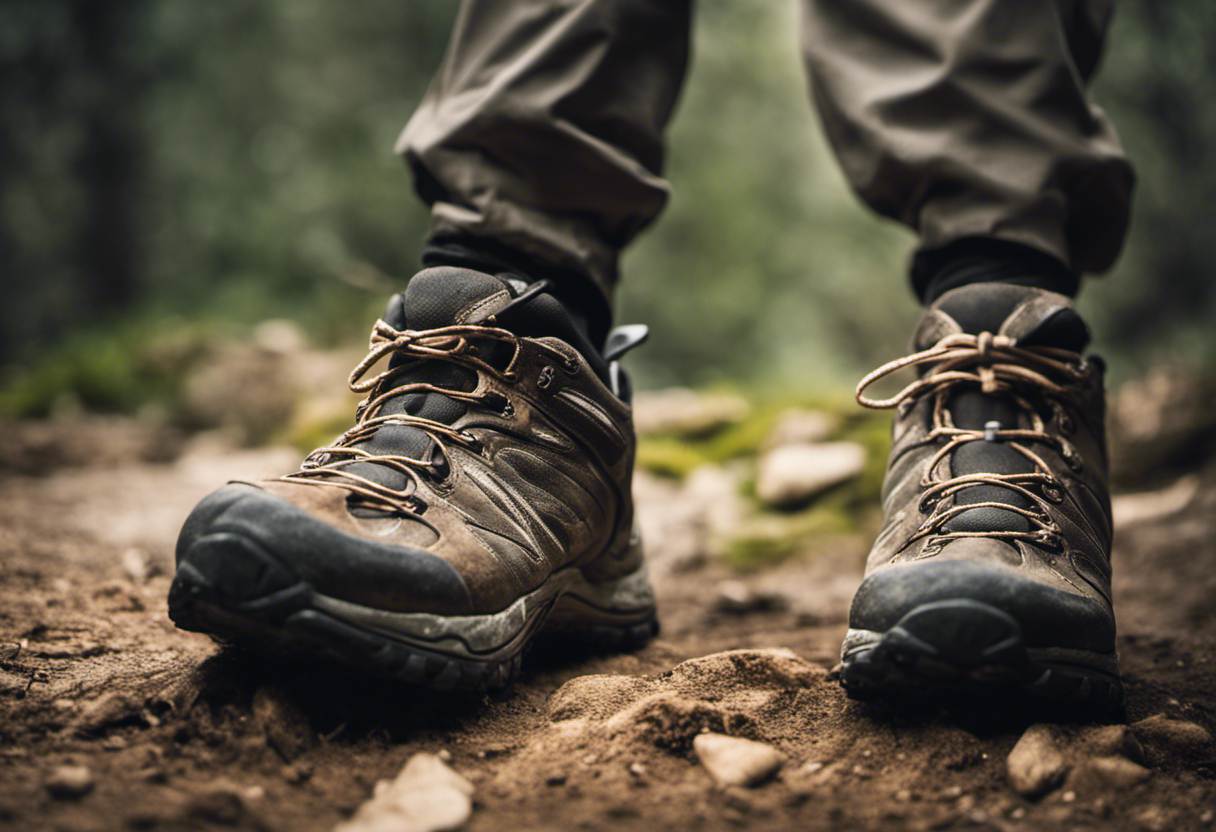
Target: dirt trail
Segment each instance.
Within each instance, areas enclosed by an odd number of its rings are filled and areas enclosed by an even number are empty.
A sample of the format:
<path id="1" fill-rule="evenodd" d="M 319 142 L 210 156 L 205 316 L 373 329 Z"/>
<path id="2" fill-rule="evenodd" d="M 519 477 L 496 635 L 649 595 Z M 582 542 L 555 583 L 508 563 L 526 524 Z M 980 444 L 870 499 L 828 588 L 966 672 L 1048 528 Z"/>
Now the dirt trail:
<path id="1" fill-rule="evenodd" d="M 1038 800 L 1023 799 L 1006 782 L 1006 757 L 1035 714 L 979 702 L 967 710 L 928 714 L 890 713 L 848 701 L 830 674 L 867 542 L 862 534 L 811 541 L 803 556 L 744 579 L 698 556 L 713 509 L 714 478 L 694 476 L 681 485 L 641 475 L 637 490 L 664 620 L 661 638 L 639 653 L 608 658 L 540 650 L 510 696 L 438 696 L 386 686 L 322 667 L 274 668 L 217 650 L 206 638 L 176 631 L 167 620 L 164 601 L 177 526 L 195 500 L 226 478 L 279 472 L 294 463 L 289 449 L 240 452 L 196 444 L 176 462 L 65 468 L 41 479 L 13 474 L 0 478 L 0 827 L 19 829 L 331 829 L 368 799 L 377 780 L 393 777 L 416 751 L 435 752 L 474 784 L 472 829 L 638 828 L 1195 829 L 1212 827 L 1216 795 L 1216 748 L 1200 735 L 1136 728 L 1142 752 L 1124 750 L 1151 770 L 1147 779 L 1111 771 L 1110 736 L 1079 725 L 1061 725 L 1055 735 L 1068 775 Z M 1161 713 L 1216 730 L 1216 469 L 1164 495 L 1120 504 L 1131 521 L 1119 530 L 1116 588 L 1130 723 Z M 762 740 L 786 755 L 777 778 L 754 789 L 716 787 L 690 748 L 702 729 Z M 88 785 L 64 779 L 64 765 L 86 766 Z"/>

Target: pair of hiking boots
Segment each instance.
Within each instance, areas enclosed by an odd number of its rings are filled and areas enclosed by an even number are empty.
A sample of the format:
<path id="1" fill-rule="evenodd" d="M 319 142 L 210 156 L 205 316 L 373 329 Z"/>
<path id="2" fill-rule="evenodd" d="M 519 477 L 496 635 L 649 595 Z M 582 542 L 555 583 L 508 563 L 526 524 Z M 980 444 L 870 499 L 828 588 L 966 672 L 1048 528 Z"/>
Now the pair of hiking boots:
<path id="1" fill-rule="evenodd" d="M 601 352 L 544 284 L 450 266 L 417 273 L 372 331 L 369 354 L 352 372 L 351 388 L 365 394 L 350 430 L 308 456 L 298 471 L 270 481 L 231 483 L 201 501 L 180 532 L 169 613 L 177 625 L 276 656 L 323 657 L 398 680 L 439 689 L 504 687 L 518 674 L 523 651 L 542 631 L 555 630 L 616 650 L 641 646 L 658 631 L 658 619 L 634 518 L 630 484 L 635 450 L 628 383 L 616 360 L 645 334 L 628 326 L 612 332 Z M 1121 699 L 1110 591 L 1111 528 L 1103 428 L 1102 364 L 1083 355 L 1088 332 L 1067 298 L 1043 290 L 1007 284 L 973 284 L 946 293 L 925 313 L 915 336 L 915 353 L 876 370 L 858 388 L 861 404 L 897 410 L 884 493 L 885 520 L 850 612 L 840 677 L 856 697 L 1014 689 L 1061 702 L 1113 707 Z M 868 385 L 904 367 L 916 370 L 915 380 L 891 399 L 868 399 Z"/>

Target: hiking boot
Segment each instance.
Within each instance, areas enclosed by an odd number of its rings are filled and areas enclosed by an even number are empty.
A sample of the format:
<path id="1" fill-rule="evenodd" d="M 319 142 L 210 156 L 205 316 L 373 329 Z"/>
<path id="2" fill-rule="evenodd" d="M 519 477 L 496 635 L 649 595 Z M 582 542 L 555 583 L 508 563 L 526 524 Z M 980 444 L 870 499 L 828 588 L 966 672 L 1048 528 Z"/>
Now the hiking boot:
<path id="1" fill-rule="evenodd" d="M 848 633 L 842 648 L 842 681 L 850 694 L 861 699 L 900 692 L 906 698 L 1012 689 L 1052 700 L 1113 709 L 1121 702 L 1110 585 L 1111 522 L 1104 429 L 1103 363 L 1081 355 L 1089 340 L 1087 329 L 1067 297 L 1039 289 L 1006 284 L 974 284 L 949 291 L 923 315 L 915 339 L 915 353 L 885 365 L 861 380 L 857 400 L 866 407 L 896 409 L 892 449 L 883 490 L 885 522 L 869 556 L 865 577 L 851 604 Z M 866 390 L 878 380 L 903 368 L 915 368 L 919 377 L 890 399 L 867 399 Z"/>
<path id="2" fill-rule="evenodd" d="M 177 570 L 170 593 L 170 617 L 183 629 L 205 632 L 274 656 L 325 657 L 377 674 L 438 689 L 504 687 L 518 671 L 524 647 L 544 628 L 586 636 L 604 647 L 640 646 L 657 631 L 655 606 L 633 520 L 630 482 L 635 446 L 626 379 L 614 359 L 644 338 L 644 328 L 619 328 L 601 356 L 547 286 L 465 269 L 438 267 L 418 272 L 372 330 L 369 354 L 354 368 L 349 386 L 367 397 L 357 407 L 354 427 L 307 457 L 298 471 L 274 480 L 231 483 L 204 499 L 187 519 L 176 546 Z"/>

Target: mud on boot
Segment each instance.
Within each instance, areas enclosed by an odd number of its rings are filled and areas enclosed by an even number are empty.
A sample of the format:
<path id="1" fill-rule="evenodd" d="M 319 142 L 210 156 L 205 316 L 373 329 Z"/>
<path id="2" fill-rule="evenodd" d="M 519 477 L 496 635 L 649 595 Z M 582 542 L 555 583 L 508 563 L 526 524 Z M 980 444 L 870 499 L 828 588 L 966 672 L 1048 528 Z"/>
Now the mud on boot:
<path id="1" fill-rule="evenodd" d="M 351 373 L 351 389 L 364 394 L 353 426 L 329 445 L 310 453 L 298 471 L 267 481 L 231 483 L 203 500 L 186 520 L 177 544 L 177 572 L 170 591 L 170 615 L 176 624 L 277 657 L 326 658 L 375 674 L 440 689 L 505 687 L 518 672 L 525 647 L 548 625 L 618 649 L 640 646 L 657 630 L 655 605 L 634 524 L 630 484 L 635 448 L 626 380 L 613 359 L 644 336 L 639 330 L 617 332 L 601 356 L 546 285 L 464 269 L 437 266 L 418 273 L 374 327 L 368 354 Z"/>
<path id="2" fill-rule="evenodd" d="M 930 700 L 957 694 L 1015 693 L 1109 711 L 1122 704 L 1110 586 L 1111 512 L 1108 492 L 1101 360 L 1083 355 L 1089 332 L 1067 297 L 1039 289 L 1005 284 L 975 284 L 947 292 L 922 318 L 915 340 L 916 353 L 882 366 L 860 382 L 857 400 L 867 407 L 896 409 L 892 449 L 883 490 L 885 521 L 869 557 L 865 577 L 851 605 L 848 633 L 842 648 L 842 682 L 852 697 Z M 865 394 L 874 382 L 906 367 L 917 371 L 918 377 L 890 399 L 871 399 Z"/>

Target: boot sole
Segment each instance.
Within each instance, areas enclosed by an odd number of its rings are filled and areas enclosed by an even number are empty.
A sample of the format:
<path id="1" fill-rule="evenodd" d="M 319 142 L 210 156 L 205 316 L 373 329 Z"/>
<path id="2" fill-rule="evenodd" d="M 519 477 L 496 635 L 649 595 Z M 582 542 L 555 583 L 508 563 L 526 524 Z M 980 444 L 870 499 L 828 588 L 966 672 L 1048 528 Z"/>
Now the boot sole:
<path id="1" fill-rule="evenodd" d="M 991 605 L 968 599 L 950 599 L 916 606 L 886 632 L 850 629 L 842 647 L 841 681 L 849 696 L 861 700 L 896 699 L 916 704 L 1009 693 L 1060 706 L 1087 709 L 1106 716 L 1122 709 L 1123 695 L 1116 654 L 1063 648 L 1034 648 L 1026 646 L 1021 627 L 1013 617 Z"/>
<path id="2" fill-rule="evenodd" d="M 614 581 L 592 585 L 575 566 L 555 572 L 540 586 L 497 613 L 459 616 L 384 611 L 329 597 L 303 582 L 256 599 L 237 602 L 224 597 L 186 559 L 180 565 L 169 592 L 169 615 L 178 628 L 209 634 L 214 638 L 275 659 L 325 659 L 381 677 L 438 690 L 499 690 L 507 688 L 520 672 L 524 652 L 540 634 L 555 631 L 598 650 L 617 652 L 639 649 L 656 635 L 659 628 L 653 593 L 644 568 Z"/>

